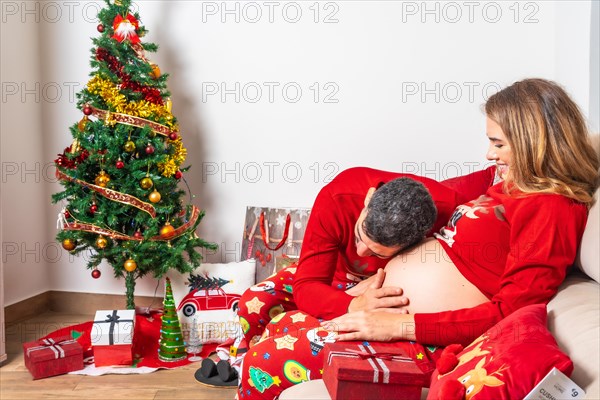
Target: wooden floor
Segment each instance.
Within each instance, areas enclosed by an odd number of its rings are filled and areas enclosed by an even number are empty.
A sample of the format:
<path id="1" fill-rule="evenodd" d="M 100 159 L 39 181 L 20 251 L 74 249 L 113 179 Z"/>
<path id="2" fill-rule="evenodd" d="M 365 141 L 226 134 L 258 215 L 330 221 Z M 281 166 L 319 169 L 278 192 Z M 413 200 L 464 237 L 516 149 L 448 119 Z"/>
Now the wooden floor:
<path id="1" fill-rule="evenodd" d="M 89 315 L 74 315 L 62 313 L 48 312 L 38 316 L 6 327 L 6 345 L 8 358 L 0 368 L 0 399 L 4 400 L 17 399 L 21 400 L 54 399 L 116 400 L 151 399 L 208 399 L 213 400 L 226 399 L 230 400 L 235 398 L 235 388 L 216 389 L 203 386 L 194 379 L 194 373 L 199 367 L 199 363 L 193 363 L 187 366 L 170 370 L 160 370 L 150 374 L 130 375 L 106 375 L 97 377 L 77 375 L 63 375 L 34 381 L 24 365 L 22 343 L 38 339 L 60 328 L 88 321 Z"/>

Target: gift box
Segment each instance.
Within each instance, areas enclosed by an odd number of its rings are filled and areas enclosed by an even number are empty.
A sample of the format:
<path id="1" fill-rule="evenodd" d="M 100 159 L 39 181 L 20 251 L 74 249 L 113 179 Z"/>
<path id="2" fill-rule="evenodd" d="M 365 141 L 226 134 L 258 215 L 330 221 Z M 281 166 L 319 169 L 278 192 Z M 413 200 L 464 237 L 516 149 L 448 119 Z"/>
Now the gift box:
<path id="1" fill-rule="evenodd" d="M 73 371 L 84 369 L 83 358 L 83 350 L 81 345 L 69 336 L 65 336 L 60 338 L 50 339 L 44 339 L 36 341 L 24 343 L 23 346 L 25 365 L 30 372 L 34 379 L 39 379 L 64 374 Z"/>
<path id="2" fill-rule="evenodd" d="M 362 399 L 371 398 L 381 400 L 391 399 L 420 400 L 422 387 L 429 385 L 428 377 L 415 363 L 409 356 L 403 348 L 385 343 L 349 342 L 326 343 L 323 350 L 325 362 L 323 376 L 323 380 L 332 399 Z"/>
<path id="3" fill-rule="evenodd" d="M 91 341 L 94 353 L 94 361 L 96 366 L 128 365 L 132 365 L 133 361 L 132 353 L 135 322 L 135 310 L 100 310 L 96 312 L 91 333 Z"/>

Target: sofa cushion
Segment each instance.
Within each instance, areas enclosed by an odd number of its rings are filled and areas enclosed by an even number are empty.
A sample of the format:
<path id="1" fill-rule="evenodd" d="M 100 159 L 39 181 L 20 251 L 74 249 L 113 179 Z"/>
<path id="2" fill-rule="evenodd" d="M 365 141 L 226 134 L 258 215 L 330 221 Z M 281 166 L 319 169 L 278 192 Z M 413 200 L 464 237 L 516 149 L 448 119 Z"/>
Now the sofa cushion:
<path id="1" fill-rule="evenodd" d="M 600 285 L 582 275 L 576 274 L 568 277 L 561 287 L 558 293 L 548 305 L 548 328 L 555 337 L 561 349 L 569 355 L 574 365 L 574 371 L 570 378 L 587 392 L 586 399 L 600 399 Z"/>
<path id="2" fill-rule="evenodd" d="M 600 189 L 598 189 L 595 194 L 595 202 L 592 208 L 590 209 L 586 226 L 580 247 L 578 257 L 576 263 L 579 268 L 589 277 L 600 283 L 600 204 Z"/>
<path id="3" fill-rule="evenodd" d="M 546 327 L 547 309 L 542 303 L 523 307 L 501 321 L 477 339 L 473 343 L 457 354 L 458 362 L 454 369 L 441 375 L 436 368 L 432 377 L 428 399 L 444 399 L 448 397 L 448 390 L 458 384 L 464 386 L 467 399 L 523 399 L 554 366 L 568 376 L 573 371 L 573 365 L 568 356 L 563 353 Z"/>

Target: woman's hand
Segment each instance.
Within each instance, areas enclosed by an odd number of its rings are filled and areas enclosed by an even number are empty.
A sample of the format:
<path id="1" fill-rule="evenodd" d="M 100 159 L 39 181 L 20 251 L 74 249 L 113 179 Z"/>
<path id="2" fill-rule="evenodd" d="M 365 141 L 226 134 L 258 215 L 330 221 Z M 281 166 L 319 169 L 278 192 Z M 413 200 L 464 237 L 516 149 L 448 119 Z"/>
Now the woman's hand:
<path id="1" fill-rule="evenodd" d="M 403 290 L 398 287 L 382 287 L 385 276 L 383 269 L 379 269 L 375 275 L 361 282 L 354 287 L 345 292 L 356 297 L 349 303 L 348 312 L 362 311 L 386 308 L 402 307 L 408 305 L 409 301 L 408 297 L 402 296 Z"/>
<path id="2" fill-rule="evenodd" d="M 415 333 L 414 317 L 406 313 L 405 310 L 397 309 L 377 309 L 379 310 L 352 312 L 341 316 L 329 321 L 322 322 L 321 326 L 330 331 L 338 332 L 336 341 L 357 340 L 384 341 L 403 340 L 415 340 L 414 331 Z"/>

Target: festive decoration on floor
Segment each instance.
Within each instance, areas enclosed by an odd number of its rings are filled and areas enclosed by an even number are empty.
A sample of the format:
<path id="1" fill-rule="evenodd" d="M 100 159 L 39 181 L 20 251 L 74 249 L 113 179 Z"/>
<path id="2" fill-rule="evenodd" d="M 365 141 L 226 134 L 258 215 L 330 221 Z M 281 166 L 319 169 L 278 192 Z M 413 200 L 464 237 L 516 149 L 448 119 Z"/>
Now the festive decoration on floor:
<path id="1" fill-rule="evenodd" d="M 173 296 L 170 279 L 166 278 L 166 284 L 164 303 L 164 313 L 162 317 L 161 337 L 159 341 L 160 345 L 158 351 L 158 356 L 159 360 L 167 362 L 179 361 L 188 357 L 185 349 L 186 344 L 183 339 L 183 336 L 180 325 Z"/>
<path id="2" fill-rule="evenodd" d="M 125 278 L 128 310 L 134 308 L 133 294 L 136 280 L 148 273 L 159 279 L 171 268 L 183 273 L 190 272 L 199 265 L 202 258 L 198 248 L 216 249 L 216 245 L 202 240 L 194 233 L 204 214 L 197 207 L 183 203 L 186 192 L 177 187 L 187 168 L 183 166 L 187 152 L 183 144 L 177 121 L 171 112 L 172 105 L 167 88 L 168 74 L 163 73 L 158 65 L 150 60 L 147 54 L 156 51 L 157 45 L 141 41 L 147 31 L 140 23 L 139 15 L 130 10 L 131 0 L 109 1 L 98 14 L 98 37 L 93 39 L 91 78 L 77 96 L 82 116 L 71 126 L 72 144 L 55 160 L 57 177 L 65 190 L 52 196 L 53 202 L 65 202 L 64 211 L 59 214 L 59 231 L 57 238 L 66 250 L 76 254 L 91 251 L 87 265 L 96 280 L 101 276 L 98 266 L 105 259 L 112 268 L 115 276 Z"/>
<path id="3" fill-rule="evenodd" d="M 186 352 L 192 355 L 188 359 L 193 362 L 196 361 L 201 361 L 203 358 L 196 355 L 201 352 L 202 348 L 202 343 L 200 339 L 197 324 L 198 326 L 197 318 L 194 318 L 193 320 L 191 329 L 189 333 L 189 337 L 186 343 L 187 345 Z"/>

